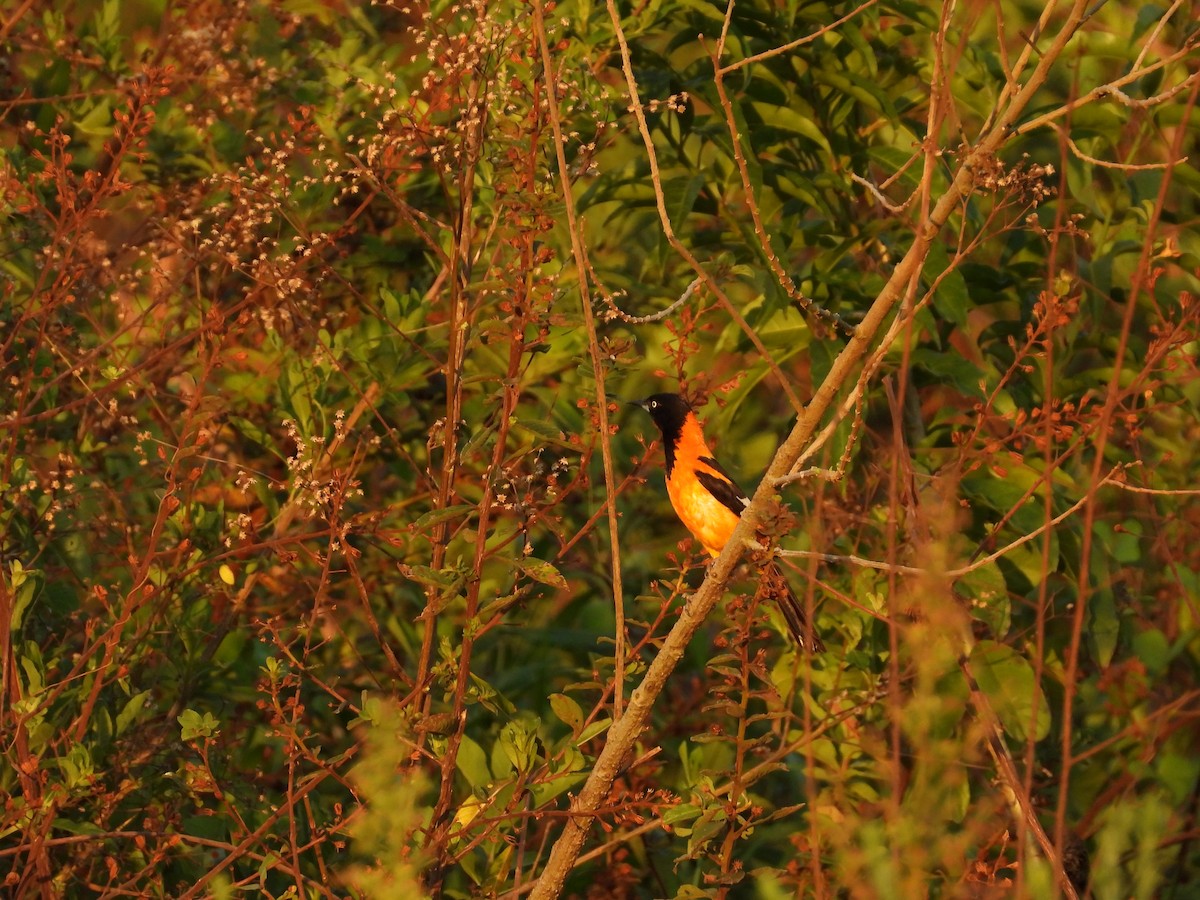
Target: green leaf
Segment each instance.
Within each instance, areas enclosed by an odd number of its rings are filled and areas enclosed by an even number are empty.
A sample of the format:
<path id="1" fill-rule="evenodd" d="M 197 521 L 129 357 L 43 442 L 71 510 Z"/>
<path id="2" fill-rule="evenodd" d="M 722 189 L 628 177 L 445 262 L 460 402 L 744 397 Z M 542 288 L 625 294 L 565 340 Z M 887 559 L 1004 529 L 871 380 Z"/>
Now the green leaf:
<path id="1" fill-rule="evenodd" d="M 682 226 L 687 217 L 691 214 L 697 197 L 705 182 L 705 177 L 698 174 L 687 176 L 681 176 L 664 181 L 663 190 L 666 207 L 672 223 L 678 228 Z"/>
<path id="2" fill-rule="evenodd" d="M 181 736 L 184 741 L 190 741 L 200 737 L 207 738 L 212 737 L 219 733 L 219 723 L 212 714 L 207 712 L 202 715 L 194 710 L 188 708 L 176 718 L 181 727 Z"/>
<path id="3" fill-rule="evenodd" d="M 968 314 L 972 305 L 966 282 L 962 274 L 956 269 L 950 270 L 951 261 L 944 246 L 935 242 L 931 248 L 927 258 L 927 277 L 931 285 L 941 276 L 933 296 L 933 307 L 948 321 L 961 328 L 966 327 Z"/>
<path id="4" fill-rule="evenodd" d="M 437 524 L 465 516 L 475 510 L 476 506 L 472 504 L 459 504 L 440 509 L 432 510 L 422 515 L 409 525 L 409 532 L 421 532 Z"/>
<path id="5" fill-rule="evenodd" d="M 135 694 L 124 704 L 116 719 L 115 735 L 120 737 L 128 728 L 132 724 L 145 714 L 152 706 L 150 699 L 152 695 L 152 691 L 146 690 Z"/>
<path id="6" fill-rule="evenodd" d="M 612 725 L 612 718 L 603 718 L 594 721 L 580 732 L 576 742 L 581 745 L 604 732 Z"/>
<path id="7" fill-rule="evenodd" d="M 988 625 L 992 635 L 997 638 L 1002 638 L 1007 634 L 1011 621 L 1011 603 L 1008 595 L 1006 583 L 998 564 L 993 561 L 973 570 L 960 578 L 956 585 L 969 604 L 969 611 L 971 615 Z"/>
<path id="8" fill-rule="evenodd" d="M 582 783 L 587 777 L 587 772 L 578 772 L 556 776 L 534 785 L 530 789 L 536 809 L 544 806 L 556 797 Z"/>
<path id="9" fill-rule="evenodd" d="M 300 365 L 298 361 L 293 361 L 282 370 L 279 381 L 281 394 L 294 416 L 301 435 L 304 436 L 313 434 L 312 398 L 307 376 L 308 370 Z"/>
<path id="10" fill-rule="evenodd" d="M 566 590 L 569 585 L 558 569 L 548 562 L 531 557 L 525 557 L 517 561 L 518 567 L 527 575 L 537 581 L 560 590 Z"/>
<path id="11" fill-rule="evenodd" d="M 985 398 L 981 385 L 984 380 L 983 372 L 975 365 L 963 357 L 934 350 L 930 348 L 922 347 L 914 350 L 910 356 L 913 367 L 925 371 L 939 381 L 948 383 L 964 396 L 980 399 Z"/>
<path id="12" fill-rule="evenodd" d="M 1200 757 L 1194 752 L 1194 748 L 1183 746 L 1173 748 L 1170 744 L 1156 756 L 1155 767 L 1159 780 L 1171 794 L 1176 804 L 1183 804 L 1194 789 L 1200 774 Z M 1186 745 L 1186 739 L 1182 743 Z"/>
<path id="13" fill-rule="evenodd" d="M 1019 741 L 1025 741 L 1031 733 L 1035 741 L 1048 736 L 1051 724 L 1051 716 L 1047 700 L 1040 686 L 1036 682 L 1033 669 L 1027 661 L 1010 647 L 991 641 L 980 641 L 971 652 L 970 667 L 977 683 L 992 705 L 1006 732 Z"/>
<path id="14" fill-rule="evenodd" d="M 437 570 L 427 566 L 419 565 L 403 565 L 399 567 L 402 574 L 407 578 L 418 583 L 433 587 L 442 588 L 454 587 L 461 581 L 461 577 L 457 571 L 452 569 Z"/>
<path id="15" fill-rule="evenodd" d="M 683 884 L 675 894 L 673 900 L 713 900 L 717 897 L 725 895 L 723 891 L 719 892 L 715 889 L 706 889 L 690 884 Z M 692 845 L 689 841 L 689 852 L 686 858 L 693 858 L 700 848 Z"/>
<path id="16" fill-rule="evenodd" d="M 663 823 L 669 825 L 676 825 L 679 823 L 694 820 L 700 813 L 700 809 L 694 804 L 683 803 L 669 808 L 662 816 Z"/>
<path id="17" fill-rule="evenodd" d="M 548 422 L 530 418 L 519 418 L 516 423 L 518 427 L 527 431 L 539 438 L 548 442 L 568 446 L 565 433 Z"/>
<path id="18" fill-rule="evenodd" d="M 750 106 L 766 125 L 788 131 L 808 139 L 829 155 L 834 155 L 826 137 L 811 119 L 788 107 L 771 105 L 754 101 Z M 753 147 L 748 148 L 752 151 Z"/>
<path id="19" fill-rule="evenodd" d="M 852 97 L 864 107 L 880 111 L 889 118 L 895 119 L 897 126 L 903 126 L 903 120 L 895 115 L 894 104 L 887 92 L 881 89 L 877 82 L 873 82 L 870 78 L 843 71 L 836 71 L 825 68 L 813 69 L 814 80 Z M 909 133 L 906 127 L 905 134 Z"/>
<path id="20" fill-rule="evenodd" d="M 535 725 L 527 728 L 523 721 L 511 721 L 502 728 L 499 738 L 499 742 L 507 757 L 516 771 L 523 774 L 530 771 L 538 760 L 538 740 Z"/>
<path id="21" fill-rule="evenodd" d="M 24 615 L 36 596 L 41 579 L 39 570 L 25 570 L 19 560 L 14 560 L 10 569 L 10 588 L 12 595 L 12 607 L 10 615 L 10 629 L 14 634 L 20 630 Z"/>
<path id="22" fill-rule="evenodd" d="M 89 750 L 85 745 L 77 744 L 70 749 L 65 757 L 59 757 L 56 762 L 64 777 L 65 784 L 68 789 L 72 789 L 85 786 L 91 783 L 94 775 L 94 767 Z"/>
<path id="23" fill-rule="evenodd" d="M 461 741 L 456 759 L 456 768 L 464 776 L 471 787 L 476 790 L 486 790 L 492 781 L 492 775 L 487 763 L 486 755 L 478 743 L 469 737 L 464 735 Z"/>
<path id="24" fill-rule="evenodd" d="M 560 693 L 552 693 L 549 698 L 551 707 L 557 718 L 569 727 L 573 734 L 578 734 L 583 724 L 583 713 L 581 708 L 575 700 L 567 695 Z"/>
<path id="25" fill-rule="evenodd" d="M 113 127 L 113 119 L 110 99 L 105 98 L 100 100 L 74 122 L 75 129 L 81 134 L 103 139 L 108 138 L 112 135 Z"/>
<path id="26" fill-rule="evenodd" d="M 1087 640 L 1098 663 L 1103 667 L 1110 665 L 1115 655 L 1118 643 L 1120 628 L 1119 615 L 1113 590 L 1108 588 L 1095 590 L 1088 601 L 1087 610 L 1090 622 L 1087 632 Z"/>
<path id="27" fill-rule="evenodd" d="M 1134 652 L 1146 667 L 1148 674 L 1152 677 L 1158 677 L 1165 673 L 1170 662 L 1174 655 L 1171 647 L 1166 637 L 1160 629 L 1148 629 L 1135 635 L 1132 642 Z"/>
<path id="28" fill-rule="evenodd" d="M 25 641 L 24 646 L 25 652 L 18 657 L 21 669 L 25 673 L 26 681 L 23 693 L 24 697 L 18 702 L 22 704 L 31 704 L 36 707 L 39 703 L 37 696 L 45 688 L 44 677 L 44 664 L 40 649 L 34 641 Z"/>

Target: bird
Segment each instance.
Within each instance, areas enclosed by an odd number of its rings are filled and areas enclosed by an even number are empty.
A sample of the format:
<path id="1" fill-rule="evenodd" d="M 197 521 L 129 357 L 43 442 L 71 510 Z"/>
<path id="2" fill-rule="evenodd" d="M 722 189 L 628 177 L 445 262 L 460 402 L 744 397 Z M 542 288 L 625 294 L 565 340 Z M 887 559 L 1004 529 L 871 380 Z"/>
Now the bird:
<path id="1" fill-rule="evenodd" d="M 673 508 L 684 525 L 712 557 L 718 556 L 735 528 L 750 500 L 716 459 L 706 442 L 698 419 L 691 405 L 678 393 L 657 393 L 633 404 L 643 409 L 649 414 L 661 433 L 665 456 L 666 487 Z M 763 577 L 780 608 L 790 634 L 800 648 L 816 653 L 825 651 L 823 643 L 809 623 L 802 605 L 776 562 L 770 562 L 763 568 Z"/>

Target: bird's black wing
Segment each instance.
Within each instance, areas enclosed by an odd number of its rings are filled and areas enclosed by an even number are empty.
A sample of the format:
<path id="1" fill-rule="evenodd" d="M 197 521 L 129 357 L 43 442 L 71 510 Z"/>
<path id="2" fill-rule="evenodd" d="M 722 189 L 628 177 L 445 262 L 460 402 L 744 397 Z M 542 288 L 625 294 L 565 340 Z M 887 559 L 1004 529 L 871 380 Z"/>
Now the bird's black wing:
<path id="1" fill-rule="evenodd" d="M 734 481 L 713 457 L 700 457 L 698 461 L 706 465 L 719 474 L 715 475 L 711 472 L 695 469 L 695 476 L 702 486 L 726 507 L 740 517 L 742 513 L 749 504 L 749 499 L 738 487 Z"/>

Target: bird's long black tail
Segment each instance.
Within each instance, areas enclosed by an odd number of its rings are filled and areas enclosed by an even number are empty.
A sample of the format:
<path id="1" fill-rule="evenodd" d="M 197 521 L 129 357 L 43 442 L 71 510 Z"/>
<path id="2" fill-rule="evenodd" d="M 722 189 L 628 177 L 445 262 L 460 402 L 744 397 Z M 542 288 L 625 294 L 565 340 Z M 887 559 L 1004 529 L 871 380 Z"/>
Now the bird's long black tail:
<path id="1" fill-rule="evenodd" d="M 800 648 L 812 653 L 819 653 L 825 650 L 823 643 L 815 630 L 809 625 L 804 606 L 794 592 L 780 567 L 774 562 L 763 568 L 763 582 L 771 597 L 776 600 L 791 635 Z"/>

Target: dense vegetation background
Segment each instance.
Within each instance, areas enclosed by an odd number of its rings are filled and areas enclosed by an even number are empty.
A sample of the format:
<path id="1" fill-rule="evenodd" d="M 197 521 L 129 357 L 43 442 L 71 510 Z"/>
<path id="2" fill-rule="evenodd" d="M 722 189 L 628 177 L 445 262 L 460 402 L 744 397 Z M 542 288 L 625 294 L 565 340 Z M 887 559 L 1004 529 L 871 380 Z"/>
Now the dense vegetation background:
<path id="1" fill-rule="evenodd" d="M 706 2 L 219 2 L 22 0 L 0 12 L 0 740 L 0 874 L 13 897 L 502 896 L 712 897 L 1194 896 L 1200 879 L 1200 446 L 1197 9 L 1190 2 Z M 668 508 L 651 421 L 622 402 L 678 388 L 696 401 L 719 456 L 748 488 L 773 472 L 753 511 L 761 543 L 777 544 L 829 650 L 809 658 L 791 648 L 747 568 L 725 553 L 694 600 L 719 605 L 702 624 L 678 611 L 704 578 L 705 560 Z"/>

